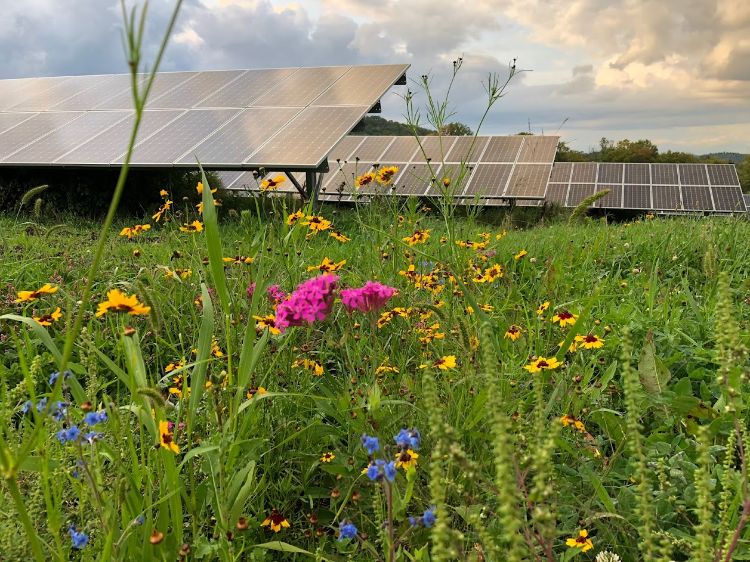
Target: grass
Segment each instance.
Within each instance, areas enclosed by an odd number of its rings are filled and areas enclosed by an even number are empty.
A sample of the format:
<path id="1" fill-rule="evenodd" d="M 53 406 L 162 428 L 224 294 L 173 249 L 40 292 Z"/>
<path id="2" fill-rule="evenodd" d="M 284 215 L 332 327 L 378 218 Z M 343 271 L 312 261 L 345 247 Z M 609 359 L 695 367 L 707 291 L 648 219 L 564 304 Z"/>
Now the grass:
<path id="1" fill-rule="evenodd" d="M 0 321 L 0 409 L 4 430 L 2 447 L 5 475 L 14 472 L 26 513 L 13 506 L 13 486 L 0 487 L 0 559 L 30 559 L 29 524 L 45 559 L 398 560 L 590 560 L 607 550 L 623 559 L 723 559 L 736 528 L 740 529 L 734 555 L 750 555 L 742 524 L 744 453 L 733 441 L 735 422 L 746 425 L 744 378 L 733 379 L 732 369 L 745 371 L 750 225 L 740 219 L 654 219 L 616 225 L 587 219 L 576 225 L 554 222 L 523 230 L 465 217 L 446 222 L 412 202 L 396 208 L 382 202 L 352 210 L 322 208 L 321 214 L 351 241 L 338 242 L 328 230 L 312 235 L 304 224 L 288 225 L 281 199 L 217 221 L 195 214 L 194 201 L 171 210 L 168 218 L 130 240 L 117 235 L 124 223 L 111 233 L 67 378 L 48 384 L 67 330 L 62 319 L 43 331 L 9 317 Z M 99 224 L 71 218 L 32 222 L 3 216 L 0 220 L 0 269 L 3 280 L 1 314 L 31 317 L 77 306 Z M 380 313 L 399 307 L 412 309 L 378 325 L 379 313 L 347 312 L 338 301 L 324 320 L 276 334 L 256 327 L 255 317 L 275 313 L 265 291 L 273 284 L 288 292 L 315 274 L 324 258 L 341 263 L 339 287 L 358 287 L 373 279 L 399 290 Z M 395 480 L 370 481 L 362 472 L 370 460 L 360 441 L 363 434 L 380 437 L 378 457 L 390 461 L 400 455 L 393 437 L 404 427 L 422 432 L 416 467 L 399 469 Z M 57 432 L 81 421 L 87 409 L 108 413 L 96 441 L 59 443 Z M 148 315 L 93 314 L 114 287 L 150 306 Z M 27 399 L 36 404 L 44 397 L 70 403 L 61 419 L 21 411 Z M 15 303 L 19 291 L 37 289 L 49 281 L 59 290 L 29 303 Z M 531 374 L 526 368 L 539 357 L 559 359 L 561 366 Z M 163 420 L 169 420 L 179 453 L 160 445 Z M 588 551 L 565 544 L 585 528 L 594 546 Z M 504 275 L 486 283 L 473 280 L 495 263 Z M 262 525 L 274 512 L 290 524 L 276 532 Z M 575 323 L 561 328 L 552 318 L 564 310 L 577 316 Z M 184 233 L 179 226 L 204 217 L 205 231 Z M 590 333 L 605 342 L 602 348 L 585 349 L 580 339 Z M 357 537 L 337 541 L 341 524 L 354 523 Z M 728 299 L 731 319 L 717 322 L 717 303 Z M 438 521 L 428 529 L 418 518 L 434 506 Z M 415 230 L 430 231 L 426 243 L 406 244 Z M 440 358 L 455 356 L 457 367 L 440 369 Z M 87 535 L 88 545 L 74 550 L 74 534 Z M 517 341 L 505 334 L 512 324 L 522 329 Z M 416 278 L 403 274 L 411 263 L 424 277 Z M 722 278 L 732 292 L 718 290 Z"/>

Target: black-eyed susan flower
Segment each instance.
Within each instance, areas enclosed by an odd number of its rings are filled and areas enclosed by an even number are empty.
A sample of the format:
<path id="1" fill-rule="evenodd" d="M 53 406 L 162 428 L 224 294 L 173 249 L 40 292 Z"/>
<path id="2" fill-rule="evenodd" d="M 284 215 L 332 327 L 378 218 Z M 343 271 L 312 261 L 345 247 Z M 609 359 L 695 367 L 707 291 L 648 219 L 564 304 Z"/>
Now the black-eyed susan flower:
<path id="1" fill-rule="evenodd" d="M 325 453 L 320 457 L 320 462 L 327 463 L 329 463 L 336 458 L 336 455 L 332 452 L 329 451 Z"/>
<path id="2" fill-rule="evenodd" d="M 545 311 L 549 309 L 550 303 L 549 301 L 544 301 L 546 302 L 541 303 L 537 309 L 536 311 L 537 315 L 542 315 Z"/>
<path id="3" fill-rule="evenodd" d="M 466 248 L 476 250 L 482 250 L 486 248 L 488 244 L 488 241 L 479 242 L 468 240 L 460 240 L 455 242 L 459 247 Z"/>
<path id="4" fill-rule="evenodd" d="M 55 311 L 39 316 L 33 316 L 34 320 L 41 325 L 47 327 L 51 326 L 54 322 L 58 321 L 62 318 L 61 307 L 56 307 Z"/>
<path id="5" fill-rule="evenodd" d="M 139 302 L 136 295 L 127 295 L 118 289 L 113 289 L 107 292 L 107 300 L 98 304 L 98 308 L 95 317 L 99 317 L 108 312 L 124 312 L 133 315 L 146 315 L 150 313 L 151 308 Z"/>
<path id="6" fill-rule="evenodd" d="M 448 370 L 456 368 L 457 364 L 456 357 L 453 355 L 450 355 L 441 357 L 432 363 L 432 365 L 428 365 L 426 364 L 420 365 L 420 368 L 426 368 L 430 366 L 437 368 L 441 370 Z"/>
<path id="7" fill-rule="evenodd" d="M 572 427 L 581 433 L 585 433 L 586 429 L 584 423 L 576 417 L 566 414 L 560 418 L 561 424 L 565 427 Z"/>
<path id="8" fill-rule="evenodd" d="M 305 214 L 301 211 L 297 211 L 288 215 L 286 220 L 286 224 L 290 226 L 292 226 L 305 217 Z"/>
<path id="9" fill-rule="evenodd" d="M 577 345 L 585 349 L 595 349 L 603 347 L 604 343 L 603 339 L 593 334 L 590 333 L 586 335 L 579 335 L 575 337 L 575 341 Z"/>
<path id="10" fill-rule="evenodd" d="M 315 361 L 305 358 L 294 361 L 291 366 L 293 368 L 300 368 L 311 371 L 315 376 L 321 376 L 324 374 L 324 370 L 323 365 Z"/>
<path id="11" fill-rule="evenodd" d="M 267 394 L 267 390 L 263 387 L 261 386 L 257 386 L 259 387 L 252 387 L 247 391 L 246 396 L 248 400 L 252 400 L 256 395 L 259 396 L 263 396 L 261 395 Z"/>
<path id="12" fill-rule="evenodd" d="M 225 263 L 230 263 L 234 265 L 243 265 L 241 264 L 248 265 L 254 263 L 254 258 L 245 256 L 238 255 L 233 257 L 226 257 L 222 258 Z"/>
<path id="13" fill-rule="evenodd" d="M 509 326 L 504 335 L 504 337 L 511 340 L 511 341 L 515 341 L 520 338 L 522 333 L 522 329 L 518 326 L 514 325 Z"/>
<path id="14" fill-rule="evenodd" d="M 202 182 L 198 182 L 196 188 L 198 195 L 202 195 L 203 193 L 203 189 L 204 187 Z M 216 193 L 217 189 L 213 188 L 215 189 L 211 189 L 211 194 Z"/>
<path id="15" fill-rule="evenodd" d="M 355 187 L 360 190 L 361 188 L 371 184 L 375 179 L 375 173 L 369 172 L 358 176 L 355 180 Z"/>
<path id="16" fill-rule="evenodd" d="M 412 246 L 425 243 L 430 237 L 430 229 L 422 230 L 416 229 L 412 235 L 403 238 L 401 239 L 410 246 Z"/>
<path id="17" fill-rule="evenodd" d="M 274 177 L 262 180 L 260 184 L 260 190 L 264 192 L 268 192 L 276 190 L 286 179 L 283 175 L 278 175 Z"/>
<path id="18" fill-rule="evenodd" d="M 533 361 L 532 361 L 527 365 L 523 367 L 530 373 L 535 373 L 539 372 L 544 369 L 550 370 L 555 369 L 561 366 L 561 364 L 555 357 L 547 358 L 543 357 L 539 357 Z"/>
<path id="19" fill-rule="evenodd" d="M 521 250 L 516 254 L 514 256 L 514 260 L 517 261 L 521 260 L 524 256 L 526 256 L 528 252 L 525 250 Z"/>
<path id="20" fill-rule="evenodd" d="M 323 217 L 316 215 L 306 216 L 305 219 L 301 224 L 304 226 L 307 226 L 311 233 L 315 233 L 327 230 L 332 227 L 332 223 Z"/>
<path id="21" fill-rule="evenodd" d="M 126 237 L 129 239 L 131 239 L 146 231 L 150 230 L 151 226 L 150 224 L 138 224 L 132 227 L 125 227 L 120 231 L 119 235 L 122 237 Z"/>
<path id="22" fill-rule="evenodd" d="M 183 367 L 186 365 L 186 361 L 183 357 L 182 359 L 168 363 L 164 369 L 164 372 L 167 374 Z"/>
<path id="23" fill-rule="evenodd" d="M 343 267 L 346 263 L 346 259 L 339 262 L 335 262 L 331 260 L 327 257 L 324 257 L 321 264 L 307 267 L 307 272 L 315 271 L 319 271 L 322 273 L 329 273 L 337 271 Z"/>
<path id="24" fill-rule="evenodd" d="M 290 524 L 287 519 L 274 509 L 264 520 L 261 524 L 261 527 L 270 527 L 271 530 L 276 533 L 280 532 L 284 528 L 289 528 Z"/>
<path id="25" fill-rule="evenodd" d="M 493 282 L 498 279 L 504 276 L 502 265 L 496 264 L 485 269 L 484 273 L 484 277 L 487 282 Z"/>
<path id="26" fill-rule="evenodd" d="M 579 531 L 578 536 L 569 538 L 566 540 L 566 544 L 568 547 L 580 549 L 583 552 L 593 549 L 593 544 L 592 540 L 588 538 L 588 534 L 587 530 L 583 529 Z"/>
<path id="27" fill-rule="evenodd" d="M 552 321 L 558 323 L 561 327 L 570 326 L 574 325 L 578 317 L 577 315 L 573 314 L 566 310 L 560 310 L 553 316 Z"/>
<path id="28" fill-rule="evenodd" d="M 386 166 L 379 169 L 376 175 L 376 181 L 382 185 L 389 185 L 393 180 L 393 179 L 398 172 L 399 168 L 395 166 Z"/>
<path id="29" fill-rule="evenodd" d="M 416 468 L 419 455 L 411 449 L 407 449 L 399 453 L 399 454 L 396 460 L 396 468 L 402 468 L 407 471 L 410 467 Z"/>
<path id="30" fill-rule="evenodd" d="M 267 315 L 265 316 L 253 316 L 253 318 L 256 322 L 256 331 L 262 332 L 263 330 L 268 329 L 272 335 L 277 335 L 281 334 L 281 330 L 275 326 L 275 320 L 276 320 L 274 315 Z"/>
<path id="31" fill-rule="evenodd" d="M 204 228 L 203 223 L 195 219 L 192 223 L 182 225 L 179 229 L 183 232 L 192 233 L 202 232 Z"/>
<path id="32" fill-rule="evenodd" d="M 329 236 L 340 242 L 345 243 L 350 241 L 351 239 L 340 232 L 336 230 L 332 230 L 329 234 Z"/>
<path id="33" fill-rule="evenodd" d="M 27 302 L 31 302 L 40 298 L 42 295 L 53 294 L 57 292 L 58 289 L 59 288 L 51 284 L 47 283 L 40 288 L 34 291 L 19 291 L 16 298 L 15 303 Z"/>
<path id="34" fill-rule="evenodd" d="M 174 434 L 170 430 L 170 426 L 169 421 L 163 420 L 159 422 L 159 429 L 160 443 L 161 447 L 166 449 L 176 454 L 180 451 L 179 447 L 174 441 Z"/>

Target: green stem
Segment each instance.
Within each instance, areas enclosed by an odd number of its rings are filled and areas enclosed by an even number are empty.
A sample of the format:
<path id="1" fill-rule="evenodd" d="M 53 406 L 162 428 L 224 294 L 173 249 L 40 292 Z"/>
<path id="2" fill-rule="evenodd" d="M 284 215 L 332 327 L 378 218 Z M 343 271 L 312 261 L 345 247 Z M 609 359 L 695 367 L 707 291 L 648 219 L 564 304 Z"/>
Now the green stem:
<path id="1" fill-rule="evenodd" d="M 42 551 L 42 548 L 31 520 L 25 507 L 24 501 L 18 488 L 15 475 L 11 475 L 6 480 L 6 484 L 14 501 L 18 515 L 26 531 L 31 548 L 35 558 L 39 562 L 43 562 L 46 560 Z"/>

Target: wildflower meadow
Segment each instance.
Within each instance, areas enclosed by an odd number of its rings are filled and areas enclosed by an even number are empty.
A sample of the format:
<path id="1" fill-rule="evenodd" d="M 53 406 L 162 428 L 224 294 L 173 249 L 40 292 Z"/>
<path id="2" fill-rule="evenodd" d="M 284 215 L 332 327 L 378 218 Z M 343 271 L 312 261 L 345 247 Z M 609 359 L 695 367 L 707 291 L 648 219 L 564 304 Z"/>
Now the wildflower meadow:
<path id="1" fill-rule="evenodd" d="M 234 199 L 208 173 L 179 196 L 165 185 L 156 204 L 140 217 L 117 216 L 137 131 L 166 39 L 149 73 L 139 76 L 145 12 L 124 10 L 126 52 L 133 75 L 134 131 L 106 218 L 100 221 L 63 214 L 36 201 L 35 212 L 0 215 L 0 560 L 233 561 L 311 560 L 336 562 L 673 561 L 720 562 L 750 559 L 748 467 L 748 320 L 750 316 L 750 227 L 743 217 L 639 217 L 616 221 L 586 217 L 590 197 L 573 212 L 459 210 L 450 194 L 467 170 L 440 182 L 446 196 L 432 201 L 381 196 L 399 170 L 390 166 L 353 178 L 354 187 L 373 187 L 375 195 L 346 206 L 277 196 L 285 175 L 263 178 L 252 198 Z M 450 106 L 431 97 L 426 118 L 440 132 Z M 509 84 L 491 76 L 487 84 L 488 112 Z M 420 114 L 410 93 L 405 99 L 409 121 L 418 126 Z M 180 1 L 165 33 L 172 32 Z"/>

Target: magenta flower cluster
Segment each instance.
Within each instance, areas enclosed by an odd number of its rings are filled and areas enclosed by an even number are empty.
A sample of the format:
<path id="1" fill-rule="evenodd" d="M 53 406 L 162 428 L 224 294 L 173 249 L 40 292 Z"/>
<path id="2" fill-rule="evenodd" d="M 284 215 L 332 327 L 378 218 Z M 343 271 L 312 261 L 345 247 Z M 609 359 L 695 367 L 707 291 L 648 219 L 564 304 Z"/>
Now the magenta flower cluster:
<path id="1" fill-rule="evenodd" d="M 279 285 L 272 285 L 267 288 L 267 293 L 268 297 L 272 304 L 277 304 L 283 301 L 287 296 L 285 292 L 281 289 Z"/>
<path id="2" fill-rule="evenodd" d="M 363 287 L 357 288 L 345 289 L 341 291 L 341 299 L 343 304 L 349 312 L 356 310 L 363 312 L 379 311 L 397 291 L 395 288 L 373 281 L 368 281 Z"/>
<path id="3" fill-rule="evenodd" d="M 300 284 L 287 299 L 281 302 L 277 307 L 275 325 L 283 333 L 287 327 L 298 326 L 324 320 L 330 312 L 334 302 L 339 276 L 326 274 L 308 280 Z"/>

